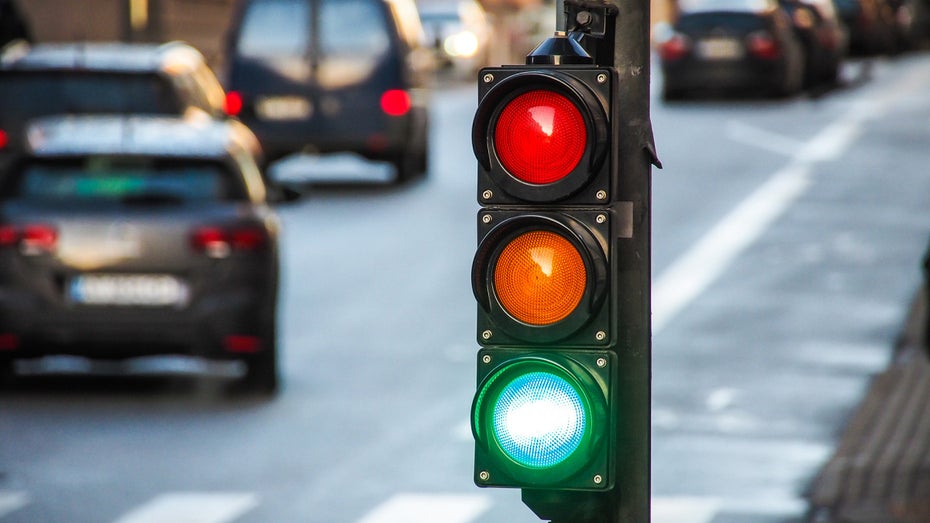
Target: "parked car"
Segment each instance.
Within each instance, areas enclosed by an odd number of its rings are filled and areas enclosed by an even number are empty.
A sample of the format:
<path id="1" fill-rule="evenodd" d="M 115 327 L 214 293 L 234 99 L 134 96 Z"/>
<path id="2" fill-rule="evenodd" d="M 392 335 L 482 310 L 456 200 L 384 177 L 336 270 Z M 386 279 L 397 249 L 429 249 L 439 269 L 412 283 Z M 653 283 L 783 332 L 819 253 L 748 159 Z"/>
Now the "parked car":
<path id="1" fill-rule="evenodd" d="M 850 44 L 850 52 L 855 55 L 871 55 L 892 52 L 895 46 L 895 17 L 894 10 L 888 0 L 832 0 L 840 18 L 849 30 Z"/>
<path id="2" fill-rule="evenodd" d="M 802 88 L 804 69 L 803 48 L 794 32 L 790 16 L 773 0 L 694 0 L 681 3 L 681 11 L 670 29 L 659 37 L 657 44 L 663 75 L 663 97 L 669 101 L 697 91 L 737 91 L 784 96 L 796 93 Z"/>
<path id="3" fill-rule="evenodd" d="M 847 53 L 848 45 L 848 33 L 838 16 L 831 0 L 779 0 L 779 4 L 790 15 L 796 34 L 804 49 L 805 61 L 804 86 L 809 87 L 835 83 L 839 75 L 841 65 Z"/>
<path id="4" fill-rule="evenodd" d="M 142 114 L 175 115 L 193 119 L 202 118 L 227 119 L 225 94 L 219 81 L 199 51 L 181 41 L 163 44 L 82 43 L 18 45 L 7 48 L 0 58 L 0 173 L 4 163 L 24 145 L 24 130 L 32 119 L 44 116 L 70 114 Z M 256 140 L 255 153 L 261 152 Z"/>
<path id="5" fill-rule="evenodd" d="M 488 64 L 491 29 L 486 13 L 476 0 L 421 0 L 417 3 L 426 37 L 435 54 L 437 65 L 441 68 L 451 69 L 454 74 L 473 78 L 477 71 Z"/>
<path id="6" fill-rule="evenodd" d="M 279 265 L 278 241 L 279 221 L 266 202 L 266 190 L 253 154 L 242 144 L 250 141 L 246 127 L 213 120 L 192 121 L 158 116 L 45 117 L 29 125 L 26 151 L 0 183 L 0 377 L 10 377 L 16 360 L 63 353 L 107 360 L 171 354 L 244 361 L 247 370 L 239 385 L 244 390 L 270 395 L 277 390 L 276 311 Z"/>
<path id="7" fill-rule="evenodd" d="M 390 161 L 396 166 L 398 182 L 422 176 L 426 171 L 429 148 L 428 141 L 427 83 L 431 62 L 416 7 L 412 0 L 242 0 L 239 5 L 228 41 L 229 75 L 227 84 L 232 112 L 255 132 L 270 162 L 298 151 L 355 153 L 372 160 Z"/>

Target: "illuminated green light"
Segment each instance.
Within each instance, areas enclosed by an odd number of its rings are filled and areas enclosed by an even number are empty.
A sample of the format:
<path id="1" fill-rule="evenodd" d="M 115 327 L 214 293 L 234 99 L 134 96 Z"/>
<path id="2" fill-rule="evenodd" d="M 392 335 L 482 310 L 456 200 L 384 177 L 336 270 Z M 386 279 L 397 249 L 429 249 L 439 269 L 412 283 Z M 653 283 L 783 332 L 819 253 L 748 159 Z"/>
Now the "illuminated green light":
<path id="1" fill-rule="evenodd" d="M 504 387 L 493 409 L 493 429 L 495 437 L 504 452 L 517 462 L 531 468 L 548 468 L 565 460 L 577 449 L 584 436 L 586 416 L 581 396 L 568 381 L 551 373 L 534 372 L 519 376 Z"/>

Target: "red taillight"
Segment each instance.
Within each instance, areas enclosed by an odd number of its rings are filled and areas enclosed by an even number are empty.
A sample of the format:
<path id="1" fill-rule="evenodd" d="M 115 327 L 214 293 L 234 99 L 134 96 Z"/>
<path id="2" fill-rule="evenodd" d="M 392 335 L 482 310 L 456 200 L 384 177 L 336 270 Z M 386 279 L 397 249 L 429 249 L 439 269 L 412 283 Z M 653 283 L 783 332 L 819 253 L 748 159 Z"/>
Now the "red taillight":
<path id="1" fill-rule="evenodd" d="M 686 56 L 690 51 L 690 46 L 686 37 L 680 34 L 675 34 L 667 40 L 660 44 L 658 49 L 661 59 L 665 61 L 676 61 Z"/>
<path id="2" fill-rule="evenodd" d="M 534 184 L 549 184 L 560 180 L 573 171 L 581 160 L 588 145 L 588 134 L 585 120 L 580 111 L 570 99 L 556 92 L 545 90 L 532 90 L 517 96 L 502 109 L 494 127 L 494 145 L 501 164 L 514 177 L 524 182 Z"/>
<path id="3" fill-rule="evenodd" d="M 24 226 L 8 225 L 0 225 L 0 247 L 13 247 L 18 246 L 24 255 L 38 255 L 53 252 L 57 246 L 58 238 L 57 230 L 52 226 L 41 224 L 29 224 Z"/>
<path id="4" fill-rule="evenodd" d="M 234 229 L 230 234 L 230 240 L 233 248 L 237 250 L 251 251 L 256 250 L 262 247 L 266 240 L 266 234 L 264 230 L 253 228 Z"/>
<path id="5" fill-rule="evenodd" d="M 386 91 L 382 96 L 380 100 L 381 107 L 384 113 L 391 116 L 402 116 L 408 112 L 411 108 L 411 100 L 409 94 L 403 90 L 396 89 Z"/>
<path id="6" fill-rule="evenodd" d="M 225 103 L 225 112 L 230 116 L 237 116 L 241 113 L 243 106 L 243 101 L 242 96 L 239 92 L 231 91 L 226 94 Z"/>
<path id="7" fill-rule="evenodd" d="M 191 245 L 194 250 L 202 252 L 213 258 L 226 258 L 234 251 L 240 251 L 249 252 L 261 249 L 267 242 L 267 233 L 262 229 L 255 227 L 243 227 L 228 229 L 210 226 L 196 228 L 191 235 Z"/>
<path id="8" fill-rule="evenodd" d="M 5 333 L 0 335 L 0 351 L 10 351 L 15 350 L 19 348 L 20 342 L 19 336 L 13 334 Z"/>
<path id="9" fill-rule="evenodd" d="M 4 130 L 0 129 L 0 149 L 3 149 L 7 147 L 9 139 L 8 140 L 8 135 Z"/>
<path id="10" fill-rule="evenodd" d="M 769 33 L 765 31 L 761 31 L 750 34 L 747 38 L 747 47 L 750 53 L 755 57 L 767 60 L 778 59 L 781 55 L 781 49 L 777 40 Z"/>
<path id="11" fill-rule="evenodd" d="M 229 335 L 224 338 L 224 347 L 227 351 L 235 353 L 253 353 L 258 352 L 261 348 L 261 339 L 255 336 L 239 335 Z"/>

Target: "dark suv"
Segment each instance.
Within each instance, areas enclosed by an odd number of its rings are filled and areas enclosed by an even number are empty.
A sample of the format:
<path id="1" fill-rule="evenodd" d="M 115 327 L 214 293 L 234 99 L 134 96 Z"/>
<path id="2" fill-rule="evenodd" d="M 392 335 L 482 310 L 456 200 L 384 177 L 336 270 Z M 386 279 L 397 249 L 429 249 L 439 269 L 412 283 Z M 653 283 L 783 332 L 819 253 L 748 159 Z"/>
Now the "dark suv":
<path id="1" fill-rule="evenodd" d="M 390 161 L 397 166 L 398 182 L 426 173 L 428 150 L 427 78 L 433 60 L 423 44 L 424 36 L 413 0 L 243 0 L 239 7 L 228 42 L 229 69 L 227 106 L 256 133 L 269 162 L 295 152 L 354 152 L 370 159 Z"/>

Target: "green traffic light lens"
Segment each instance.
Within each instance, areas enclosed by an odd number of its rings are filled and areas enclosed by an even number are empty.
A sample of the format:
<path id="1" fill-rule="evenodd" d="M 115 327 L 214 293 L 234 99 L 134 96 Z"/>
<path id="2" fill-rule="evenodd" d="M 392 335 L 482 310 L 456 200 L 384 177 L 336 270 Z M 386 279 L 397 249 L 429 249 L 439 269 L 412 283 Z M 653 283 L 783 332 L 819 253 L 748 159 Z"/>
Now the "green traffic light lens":
<path id="1" fill-rule="evenodd" d="M 493 407 L 493 433 L 503 452 L 519 464 L 534 469 L 548 468 L 563 462 L 577 450 L 585 435 L 587 418 L 581 394 L 565 379 L 552 373 L 539 371 L 520 375 L 505 385 Z"/>

